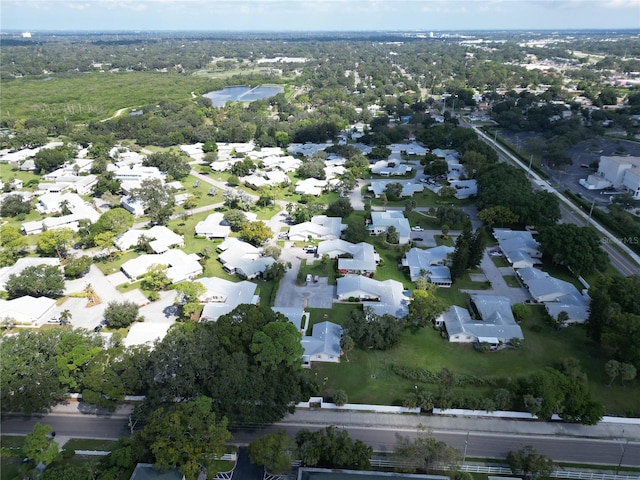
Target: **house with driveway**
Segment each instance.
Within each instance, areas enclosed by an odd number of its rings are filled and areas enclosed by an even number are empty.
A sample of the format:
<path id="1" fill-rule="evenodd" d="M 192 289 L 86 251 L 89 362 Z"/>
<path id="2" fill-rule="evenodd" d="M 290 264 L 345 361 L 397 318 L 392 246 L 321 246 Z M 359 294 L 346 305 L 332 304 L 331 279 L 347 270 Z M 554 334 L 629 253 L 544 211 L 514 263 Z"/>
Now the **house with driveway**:
<path id="1" fill-rule="evenodd" d="M 383 281 L 379 281 L 362 275 L 350 275 L 337 279 L 337 288 L 336 292 L 338 301 L 355 301 L 360 303 L 365 307 L 370 307 L 376 315 L 390 314 L 399 318 L 405 317 L 408 313 L 408 305 L 411 300 L 411 293 L 405 290 L 402 283 L 391 279 Z"/>
<path id="2" fill-rule="evenodd" d="M 28 295 L 10 300 L 0 299 L 0 321 L 4 321 L 8 319 L 14 319 L 17 325 L 35 326 L 39 326 L 56 317 L 56 301 L 47 297 L 35 297 Z"/>
<path id="3" fill-rule="evenodd" d="M 393 226 L 398 234 L 399 244 L 407 244 L 410 240 L 411 228 L 408 219 L 404 217 L 403 212 L 398 210 L 389 210 L 391 211 L 379 212 L 371 212 L 371 222 L 368 226 L 368 228 L 370 235 L 379 235 L 388 231 L 389 227 Z"/>
<path id="4" fill-rule="evenodd" d="M 250 279 L 261 276 L 266 268 L 277 261 L 271 257 L 262 255 L 262 251 L 250 244 L 233 237 L 226 240 L 217 247 L 222 252 L 219 256 L 219 260 L 223 265 L 224 270 L 231 274 L 236 274 L 243 278 Z"/>
<path id="5" fill-rule="evenodd" d="M 453 253 L 456 248 L 443 245 L 429 249 L 413 248 L 408 251 L 402 261 L 402 266 L 408 268 L 410 280 L 414 282 L 421 277 L 427 278 L 430 270 L 437 266 L 443 267 L 447 263 L 448 259 Z M 442 276 L 443 269 L 437 272 Z M 449 274 L 449 287 L 451 284 Z"/>
<path id="6" fill-rule="evenodd" d="M 195 235 L 205 237 L 209 239 L 218 238 L 227 238 L 232 229 L 224 219 L 224 215 L 219 212 L 211 214 L 204 220 L 197 223 L 195 227 Z"/>
<path id="7" fill-rule="evenodd" d="M 499 247 L 503 255 L 513 268 L 517 269 L 529 267 L 542 263 L 541 260 L 542 254 L 539 249 L 539 244 L 533 237 L 531 232 L 527 231 L 516 231 L 509 229 L 501 229 L 495 228 L 493 231 L 494 238 L 498 241 Z"/>
<path id="8" fill-rule="evenodd" d="M 473 317 L 467 309 L 455 305 L 439 316 L 435 321 L 436 326 L 445 328 L 450 342 L 455 343 L 487 343 L 493 346 L 504 344 L 515 338 L 523 341 L 524 337 L 520 327 L 516 322 L 512 312 L 510 300 L 506 297 L 487 295 L 472 295 L 470 300 L 475 312 Z"/>
<path id="9" fill-rule="evenodd" d="M 289 240 L 300 241 L 306 241 L 310 239 L 317 240 L 334 240 L 340 238 L 342 231 L 346 228 L 346 224 L 342 224 L 342 218 L 338 217 L 329 217 L 325 215 L 315 215 L 309 222 L 305 222 L 291 226 L 288 234 Z"/>
<path id="10" fill-rule="evenodd" d="M 333 240 L 327 240 L 319 243 L 317 249 L 317 255 L 321 257 L 326 254 L 333 259 L 338 257 L 338 269 L 341 274 L 371 274 L 375 272 L 377 266 L 380 261 L 380 257 L 375 251 L 373 246 L 365 242 L 354 244 L 338 238 Z"/>
<path id="11" fill-rule="evenodd" d="M 11 275 L 20 275 L 25 268 L 33 266 L 43 265 L 60 267 L 60 260 L 56 257 L 24 257 L 19 259 L 12 265 L 0 268 L 0 290 L 4 290 L 6 283 Z"/>
<path id="12" fill-rule="evenodd" d="M 132 229 L 128 230 L 115 239 L 114 243 L 117 248 L 122 251 L 131 249 L 137 246 L 140 240 L 145 238 L 149 241 L 149 245 L 153 252 L 157 254 L 163 253 L 172 248 L 184 246 L 184 239 L 182 235 L 178 235 L 168 228 L 164 226 L 157 225 L 147 230 L 139 229 Z"/>
<path id="13" fill-rule="evenodd" d="M 375 198 L 380 198 L 382 194 L 384 194 L 386 189 L 389 184 L 397 183 L 402 186 L 401 195 L 403 197 L 412 197 L 415 193 L 424 191 L 424 185 L 420 183 L 415 183 L 411 181 L 391 180 L 371 180 L 368 191 L 372 192 Z"/>
<path id="14" fill-rule="evenodd" d="M 221 316 L 230 312 L 239 305 L 244 304 L 250 304 L 257 305 L 259 301 L 259 297 L 256 293 L 257 285 L 249 281 L 233 282 L 217 277 L 207 277 L 196 280 L 205 287 L 206 291 L 199 299 L 204 306 L 200 319 L 203 321 L 216 321 Z"/>
<path id="15" fill-rule="evenodd" d="M 121 270 L 132 282 L 144 276 L 152 265 L 163 265 L 167 267 L 166 274 L 173 284 L 183 281 L 192 280 L 202 273 L 203 269 L 199 261 L 200 257 L 196 254 L 187 254 L 181 250 L 177 249 L 172 249 L 160 254 L 143 254 L 122 264 Z"/>

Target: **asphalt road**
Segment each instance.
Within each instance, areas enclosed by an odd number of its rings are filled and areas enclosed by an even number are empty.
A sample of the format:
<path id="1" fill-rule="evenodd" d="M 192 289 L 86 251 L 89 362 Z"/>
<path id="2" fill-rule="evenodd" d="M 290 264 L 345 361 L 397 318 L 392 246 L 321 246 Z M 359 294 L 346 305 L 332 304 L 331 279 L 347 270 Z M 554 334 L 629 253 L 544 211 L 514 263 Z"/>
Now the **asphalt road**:
<path id="1" fill-rule="evenodd" d="M 436 430 L 430 432 L 437 438 L 465 452 L 466 441 L 466 457 L 504 458 L 508 452 L 526 445 L 533 445 L 538 452 L 557 461 L 617 465 L 640 467 L 640 441 L 630 441 L 537 435 L 520 435 L 497 433 Z M 2 418 L 2 434 L 23 434 L 30 432 L 36 422 L 49 424 L 58 435 L 79 438 L 117 438 L 130 432 L 123 417 L 106 417 L 67 415 L 47 415 L 40 417 L 11 416 Z M 400 429 L 392 427 L 363 427 L 345 426 L 351 437 L 362 441 L 370 445 L 377 451 L 392 451 L 398 435 L 414 437 L 418 434 L 414 429 Z M 266 434 L 284 429 L 292 438 L 298 430 L 305 428 L 316 430 L 324 427 L 317 425 L 283 423 L 265 427 L 232 429 L 235 444 L 244 445 Z"/>

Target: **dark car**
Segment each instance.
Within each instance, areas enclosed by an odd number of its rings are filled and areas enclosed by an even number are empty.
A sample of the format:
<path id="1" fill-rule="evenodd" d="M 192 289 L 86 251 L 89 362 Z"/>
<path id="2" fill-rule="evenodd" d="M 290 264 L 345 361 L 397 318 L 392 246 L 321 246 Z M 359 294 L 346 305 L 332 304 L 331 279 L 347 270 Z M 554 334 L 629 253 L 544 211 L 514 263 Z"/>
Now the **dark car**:
<path id="1" fill-rule="evenodd" d="M 417 237 L 412 240 L 416 241 L 421 241 L 425 240 L 421 237 Z"/>

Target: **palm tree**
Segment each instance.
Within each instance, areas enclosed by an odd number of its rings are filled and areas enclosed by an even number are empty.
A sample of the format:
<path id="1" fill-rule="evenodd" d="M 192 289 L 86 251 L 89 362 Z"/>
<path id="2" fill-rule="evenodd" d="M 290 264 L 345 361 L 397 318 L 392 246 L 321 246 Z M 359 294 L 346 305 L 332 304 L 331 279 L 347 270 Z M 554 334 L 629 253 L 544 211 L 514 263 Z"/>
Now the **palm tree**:
<path id="1" fill-rule="evenodd" d="M 59 317 L 60 319 L 60 324 L 63 325 L 67 325 L 69 324 L 72 317 L 72 316 L 71 312 L 67 309 L 66 309 L 61 312 Z"/>

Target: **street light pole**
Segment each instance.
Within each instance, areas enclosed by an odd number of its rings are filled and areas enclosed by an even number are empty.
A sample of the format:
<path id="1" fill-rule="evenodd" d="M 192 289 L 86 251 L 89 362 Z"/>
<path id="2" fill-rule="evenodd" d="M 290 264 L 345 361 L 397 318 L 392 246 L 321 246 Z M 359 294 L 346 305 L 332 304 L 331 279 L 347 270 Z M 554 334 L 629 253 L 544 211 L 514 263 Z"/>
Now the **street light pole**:
<path id="1" fill-rule="evenodd" d="M 618 465 L 616 469 L 615 474 L 618 475 L 618 472 L 622 464 L 623 458 L 625 454 L 627 446 L 629 442 L 628 438 L 623 446 L 621 446 L 622 451 L 620 459 Z M 624 428 L 622 431 L 624 436 Z"/>
<path id="2" fill-rule="evenodd" d="M 532 155 L 531 153 L 530 160 L 528 168 L 528 177 L 532 176 L 531 175 L 531 170 L 533 157 L 533 153 Z"/>
<path id="3" fill-rule="evenodd" d="M 466 458 L 468 443 L 469 436 L 470 432 L 468 432 L 465 439 L 465 442 L 463 456 L 463 465 L 464 463 Z"/>
<path id="4" fill-rule="evenodd" d="M 590 224 L 593 210 L 595 202 L 595 198 L 594 198 L 591 205 L 587 221 L 586 226 L 587 226 Z"/>

